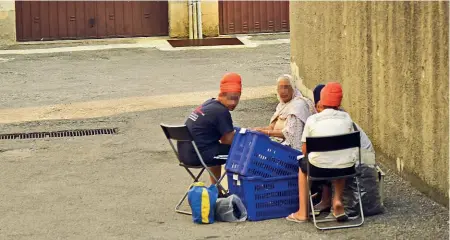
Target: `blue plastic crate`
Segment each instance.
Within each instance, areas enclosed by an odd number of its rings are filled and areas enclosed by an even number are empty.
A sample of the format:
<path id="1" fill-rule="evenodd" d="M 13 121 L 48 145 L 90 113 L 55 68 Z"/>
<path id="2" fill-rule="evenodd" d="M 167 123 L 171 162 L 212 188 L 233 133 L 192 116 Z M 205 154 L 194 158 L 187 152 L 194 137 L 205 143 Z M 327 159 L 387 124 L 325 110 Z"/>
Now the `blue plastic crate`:
<path id="1" fill-rule="evenodd" d="M 287 176 L 297 174 L 299 170 L 297 157 L 302 154 L 301 152 L 271 140 L 269 137 L 261 133 L 252 131 L 242 128 L 243 129 L 236 128 L 236 133 L 233 140 L 226 164 L 226 170 L 244 176 L 257 176 L 266 177 Z"/>
<path id="2" fill-rule="evenodd" d="M 248 216 L 248 220 L 253 221 L 257 221 L 278 218 L 282 218 L 287 216 L 291 213 L 298 211 L 299 206 L 298 183 L 298 175 L 267 178 L 257 177 L 246 177 L 237 175 L 237 174 L 228 172 L 227 175 L 229 190 L 231 194 L 235 194 L 240 197 L 247 209 Z"/>

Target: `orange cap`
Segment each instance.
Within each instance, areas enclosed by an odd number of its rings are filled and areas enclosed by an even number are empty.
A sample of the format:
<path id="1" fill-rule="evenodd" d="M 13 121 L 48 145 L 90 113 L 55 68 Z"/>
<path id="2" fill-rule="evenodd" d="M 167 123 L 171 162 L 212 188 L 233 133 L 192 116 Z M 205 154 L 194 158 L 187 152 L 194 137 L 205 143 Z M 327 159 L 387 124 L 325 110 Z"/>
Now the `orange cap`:
<path id="1" fill-rule="evenodd" d="M 325 85 L 325 86 L 321 91 L 320 97 L 320 101 L 323 106 L 336 107 L 340 107 L 343 96 L 343 93 L 342 88 L 340 84 L 336 82 L 330 82 Z"/>
<path id="2" fill-rule="evenodd" d="M 224 75 L 220 83 L 220 91 L 221 93 L 238 92 L 240 93 L 242 88 L 241 79 L 240 75 L 239 75 L 235 73 L 228 73 Z"/>

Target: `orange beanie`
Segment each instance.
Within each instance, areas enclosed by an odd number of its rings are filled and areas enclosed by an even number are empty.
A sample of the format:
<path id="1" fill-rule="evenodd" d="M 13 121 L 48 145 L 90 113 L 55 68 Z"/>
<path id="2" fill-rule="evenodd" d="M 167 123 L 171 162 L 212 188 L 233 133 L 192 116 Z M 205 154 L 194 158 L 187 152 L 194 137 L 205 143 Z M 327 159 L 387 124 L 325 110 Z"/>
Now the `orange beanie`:
<path id="1" fill-rule="evenodd" d="M 343 93 L 342 88 L 340 84 L 336 82 L 330 82 L 325 85 L 325 86 L 321 91 L 320 97 L 320 101 L 323 106 L 336 107 L 340 107 L 343 96 Z"/>
<path id="2" fill-rule="evenodd" d="M 241 79 L 240 75 L 239 75 L 235 73 L 228 73 L 224 75 L 220 83 L 220 91 L 221 93 L 238 92 L 240 93 L 242 88 Z"/>

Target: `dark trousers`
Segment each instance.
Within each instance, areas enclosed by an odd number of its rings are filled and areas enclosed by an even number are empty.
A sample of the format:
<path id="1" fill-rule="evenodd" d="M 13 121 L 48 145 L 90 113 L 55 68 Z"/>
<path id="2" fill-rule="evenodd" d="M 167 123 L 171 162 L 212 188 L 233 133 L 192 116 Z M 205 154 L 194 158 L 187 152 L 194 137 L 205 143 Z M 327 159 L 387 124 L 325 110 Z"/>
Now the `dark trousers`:
<path id="1" fill-rule="evenodd" d="M 230 145 L 218 144 L 214 146 L 207 149 L 203 149 L 199 151 L 204 161 L 207 166 L 215 166 L 222 165 L 226 163 L 226 159 L 216 159 L 213 157 L 220 155 L 228 155 L 231 147 Z M 192 166 L 200 166 L 201 163 L 195 151 L 195 150 L 190 142 L 178 142 L 178 149 L 181 160 L 184 164 Z"/>

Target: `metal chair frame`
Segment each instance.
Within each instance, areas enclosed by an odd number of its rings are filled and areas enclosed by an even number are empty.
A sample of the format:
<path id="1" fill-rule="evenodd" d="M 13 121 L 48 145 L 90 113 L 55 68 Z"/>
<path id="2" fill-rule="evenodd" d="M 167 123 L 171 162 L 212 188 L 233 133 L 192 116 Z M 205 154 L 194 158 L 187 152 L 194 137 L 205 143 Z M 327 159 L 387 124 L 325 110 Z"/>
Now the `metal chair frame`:
<path id="1" fill-rule="evenodd" d="M 185 125 L 172 125 L 160 124 L 161 127 L 167 139 L 179 162 L 179 165 L 183 167 L 189 174 L 193 178 L 193 183 L 198 182 L 200 178 L 204 172 L 206 170 L 212 178 L 216 181 L 216 185 L 220 191 L 222 191 L 227 196 L 228 192 L 220 183 L 226 175 L 224 172 L 218 180 L 210 170 L 209 167 L 218 166 L 220 165 L 206 165 L 196 144 L 191 134 L 188 129 Z M 180 158 L 179 153 L 172 140 L 186 142 L 191 142 L 192 145 L 200 161 L 201 165 L 197 166 L 193 166 L 187 165 L 182 162 Z M 189 190 L 187 190 L 182 198 L 180 199 L 175 208 L 175 212 L 188 215 L 192 215 L 192 211 L 184 211 L 179 209 L 185 200 L 186 200 Z M 190 169 L 200 169 L 199 173 L 196 176 Z M 216 159 L 223 159 L 227 158 L 227 155 L 217 156 Z"/>
<path id="2" fill-rule="evenodd" d="M 359 168 L 361 165 L 361 151 L 360 132 L 356 131 L 348 134 L 320 137 L 306 137 L 306 148 L 305 161 L 307 161 L 307 178 L 308 188 L 309 208 L 308 213 L 310 209 L 314 209 L 314 206 L 311 191 L 311 185 L 313 181 L 330 181 L 339 179 L 356 178 L 356 181 L 358 192 L 360 211 L 360 216 L 361 220 L 360 223 L 326 227 L 319 226 L 318 223 L 328 222 L 331 221 L 327 219 L 321 220 L 317 220 L 315 214 L 312 214 L 313 222 L 316 228 L 322 230 L 327 230 L 347 228 L 358 227 L 364 224 L 364 216 L 359 183 L 360 172 Z M 321 178 L 310 176 L 310 164 L 307 158 L 309 152 L 324 152 L 348 149 L 358 147 L 358 159 L 359 165 L 355 169 L 356 173 L 349 175 L 335 176 L 337 177 Z"/>

